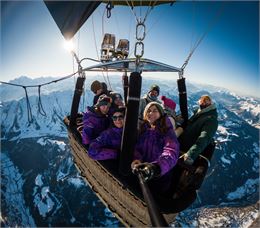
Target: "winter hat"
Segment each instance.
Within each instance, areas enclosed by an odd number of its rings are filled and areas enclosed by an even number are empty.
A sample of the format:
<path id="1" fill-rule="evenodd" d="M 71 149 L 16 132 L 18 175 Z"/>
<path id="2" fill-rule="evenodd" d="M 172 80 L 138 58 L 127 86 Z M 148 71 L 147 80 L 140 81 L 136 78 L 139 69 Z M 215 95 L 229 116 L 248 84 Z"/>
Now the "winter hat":
<path id="1" fill-rule="evenodd" d="M 95 93 L 98 91 L 96 90 L 102 89 L 102 84 L 98 81 L 97 80 L 93 81 L 93 83 L 91 85 L 91 91 Z"/>
<path id="2" fill-rule="evenodd" d="M 161 96 L 162 104 L 163 102 L 164 107 L 172 110 L 175 111 L 176 105 L 176 103 L 172 100 L 168 98 L 165 97 L 167 96 Z"/>
<path id="3" fill-rule="evenodd" d="M 159 96 L 160 91 L 160 87 L 157 85 L 155 84 L 151 86 L 149 92 L 149 93 L 154 90 L 157 91 L 157 92 Z"/>
<path id="4" fill-rule="evenodd" d="M 112 99 L 106 95 L 104 94 L 99 97 L 97 102 L 95 106 L 98 107 L 102 106 L 103 105 L 107 105 L 112 103 Z"/>
<path id="5" fill-rule="evenodd" d="M 112 92 L 108 95 L 110 95 L 113 101 L 113 102 L 118 98 L 122 100 L 123 100 L 122 96 L 120 96 L 122 95 L 116 92 Z"/>
<path id="6" fill-rule="evenodd" d="M 101 82 L 102 90 L 105 92 L 107 92 L 107 84 L 105 82 Z"/>
<path id="7" fill-rule="evenodd" d="M 164 114 L 164 111 L 162 105 L 157 102 L 151 102 L 147 104 L 144 110 L 143 117 L 145 120 L 145 117 L 147 114 L 149 108 L 154 105 L 158 110 L 161 116 L 165 115 Z"/>

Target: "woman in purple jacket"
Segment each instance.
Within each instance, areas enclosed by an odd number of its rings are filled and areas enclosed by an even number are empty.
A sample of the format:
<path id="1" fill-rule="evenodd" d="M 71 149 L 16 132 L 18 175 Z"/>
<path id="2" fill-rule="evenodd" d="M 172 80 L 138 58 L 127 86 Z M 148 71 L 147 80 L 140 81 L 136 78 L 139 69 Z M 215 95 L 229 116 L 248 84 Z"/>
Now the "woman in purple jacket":
<path id="1" fill-rule="evenodd" d="M 149 183 L 152 191 L 158 193 L 166 193 L 170 186 L 171 178 L 171 172 L 169 172 L 176 164 L 178 160 L 179 152 L 179 144 L 176 136 L 170 121 L 164 113 L 162 106 L 156 102 L 151 102 L 145 107 L 144 114 L 144 121 L 140 127 L 140 133 L 135 149 L 134 159 L 135 159 L 132 163 L 132 169 L 142 172 L 144 177 L 146 181 L 152 179 Z"/>
<path id="2" fill-rule="evenodd" d="M 111 98 L 104 94 L 100 96 L 96 104 L 97 105 L 91 106 L 93 107 L 88 107 L 83 117 L 83 124 L 82 143 L 85 145 L 89 145 L 93 140 L 99 136 L 102 131 L 106 130 L 109 126 L 109 119 L 107 114 L 109 110 L 112 100 Z"/>
<path id="3" fill-rule="evenodd" d="M 117 108 L 112 115 L 112 127 L 108 129 L 101 133 L 102 134 L 91 143 L 89 148 L 88 153 L 90 157 L 96 160 L 100 160 L 115 159 L 117 158 L 121 145 L 121 141 L 124 122 L 124 116 L 125 108 Z"/>

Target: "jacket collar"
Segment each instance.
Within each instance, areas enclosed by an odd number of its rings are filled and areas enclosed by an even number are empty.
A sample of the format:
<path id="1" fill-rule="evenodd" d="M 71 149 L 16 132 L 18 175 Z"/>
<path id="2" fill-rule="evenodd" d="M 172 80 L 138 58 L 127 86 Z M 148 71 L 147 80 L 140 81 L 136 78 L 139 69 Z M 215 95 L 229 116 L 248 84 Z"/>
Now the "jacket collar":
<path id="1" fill-rule="evenodd" d="M 196 115 L 199 115 L 210 111 L 216 109 L 216 105 L 214 104 L 209 105 L 211 106 L 206 107 L 206 108 L 201 110 L 200 107 L 196 113 Z"/>

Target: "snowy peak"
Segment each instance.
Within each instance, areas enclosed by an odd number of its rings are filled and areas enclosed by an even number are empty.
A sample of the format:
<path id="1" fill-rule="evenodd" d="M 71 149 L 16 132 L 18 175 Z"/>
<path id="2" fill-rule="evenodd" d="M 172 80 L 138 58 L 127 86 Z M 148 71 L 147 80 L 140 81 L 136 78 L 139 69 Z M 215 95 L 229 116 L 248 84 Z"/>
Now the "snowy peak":
<path id="1" fill-rule="evenodd" d="M 41 96 L 42 103 L 46 116 L 40 114 L 38 108 L 38 96 L 28 92 L 33 118 L 32 122 L 28 123 L 27 104 L 23 94 L 21 99 L 18 91 L 13 87 L 0 85 L 1 92 L 5 89 L 6 96 L 11 94 L 15 99 L 2 102 L 0 106 L 1 116 L 1 136 L 3 152 L 1 159 L 3 179 L 2 183 L 7 187 L 2 193 L 4 208 L 2 223 L 10 226 L 121 226 L 118 222 L 93 194 L 90 188 L 85 185 L 74 167 L 68 144 L 67 134 L 63 119 L 70 111 L 73 96 L 74 84 L 73 79 L 67 82 L 60 82 L 54 88 L 46 87 Z M 190 114 L 198 99 L 204 93 L 210 93 L 217 106 L 219 125 L 215 138 L 218 142 L 205 180 L 201 188 L 197 191 L 198 197 L 192 207 L 182 212 L 174 225 L 178 226 L 249 226 L 257 216 L 256 203 L 259 199 L 259 131 L 256 127 L 259 120 L 259 101 L 252 98 L 238 96 L 233 93 L 222 90 L 213 87 L 209 89 L 205 86 L 191 84 L 187 83 L 188 101 Z M 151 84 L 158 83 L 161 88 L 161 95 L 165 95 L 178 102 L 178 93 L 175 81 L 164 81 L 160 82 L 153 80 L 144 79 L 142 95 L 148 91 Z M 85 83 L 85 93 L 81 100 L 79 111 L 84 111 L 87 106 L 92 104 L 93 94 L 89 89 L 92 78 Z M 117 77 L 111 77 L 110 80 L 113 90 L 122 93 L 121 80 Z M 20 78 L 20 83 L 24 85 L 27 78 Z M 14 197 L 10 190 L 18 193 Z M 37 79 L 32 83 L 37 84 Z M 102 78 L 94 78 L 102 81 Z M 66 87 L 66 83 L 71 84 Z"/>
<path id="2" fill-rule="evenodd" d="M 13 101 L 2 104 L 1 108 L 2 124 L 1 122 L 2 132 L 2 139 L 15 140 L 19 138 L 27 138 L 36 137 L 48 135 L 66 136 L 66 129 L 63 123 L 64 116 L 68 115 L 70 108 L 70 103 L 66 101 L 71 100 L 72 95 L 71 91 L 66 91 L 64 92 L 54 92 L 49 96 L 45 95 L 41 97 L 42 103 L 46 116 L 41 115 L 38 108 L 38 97 L 32 95 L 29 99 L 32 113 L 33 117 L 31 122 L 28 121 L 28 109 L 25 97 L 18 101 Z"/>
<path id="3" fill-rule="evenodd" d="M 260 124 L 259 120 L 260 114 L 260 103 L 257 99 L 253 98 L 239 96 L 233 93 L 214 92 L 213 95 L 214 99 L 220 104 L 221 104 L 227 108 L 228 110 L 232 112 L 252 126 L 256 127 L 256 128 L 260 129 Z"/>

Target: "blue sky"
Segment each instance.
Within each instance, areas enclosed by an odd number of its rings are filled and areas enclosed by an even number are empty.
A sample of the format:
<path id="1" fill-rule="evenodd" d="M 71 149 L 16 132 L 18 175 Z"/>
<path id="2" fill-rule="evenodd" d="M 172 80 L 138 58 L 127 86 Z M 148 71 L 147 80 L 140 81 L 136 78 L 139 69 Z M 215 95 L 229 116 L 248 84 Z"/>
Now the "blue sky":
<path id="1" fill-rule="evenodd" d="M 221 14 L 194 54 L 185 71 L 186 80 L 224 87 L 233 91 L 260 97 L 259 91 L 259 3 L 255 1 L 251 2 L 235 1 L 227 2 L 219 1 L 209 2 L 205 1 L 201 2 L 189 2 L 177 2 L 171 7 L 167 5 L 158 6 L 153 9 L 146 21 L 147 34 L 144 42 L 145 52 L 144 57 L 159 61 L 179 67 L 183 64 L 194 42 L 200 37 L 220 9 Z M 1 3 L 1 80 L 8 81 L 23 75 L 35 78 L 43 76 L 64 76 L 73 72 L 73 62 L 71 54 L 62 47 L 64 39 L 47 9 L 42 1 L 8 1 Z M 97 52 L 99 53 L 102 40 L 102 32 L 114 33 L 118 39 L 125 38 L 130 39 L 130 46 L 134 47 L 135 35 L 135 21 L 132 13 L 128 7 L 115 7 L 112 11 L 111 19 L 103 18 L 104 6 L 100 6 L 75 36 L 76 50 L 80 58 L 87 57 L 97 58 Z M 146 8 L 137 9 L 136 14 L 144 16 Z M 177 79 L 177 75 L 166 75 L 167 78 Z M 86 66 L 92 64 L 87 62 Z M 93 27 L 95 31 L 93 35 Z M 96 49 L 95 40 L 97 44 Z"/>

